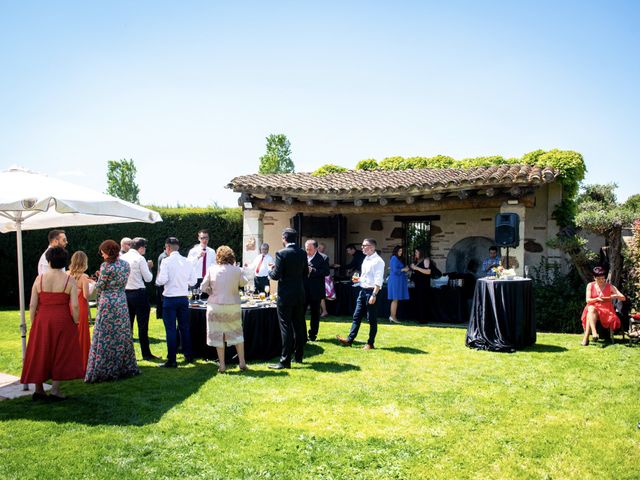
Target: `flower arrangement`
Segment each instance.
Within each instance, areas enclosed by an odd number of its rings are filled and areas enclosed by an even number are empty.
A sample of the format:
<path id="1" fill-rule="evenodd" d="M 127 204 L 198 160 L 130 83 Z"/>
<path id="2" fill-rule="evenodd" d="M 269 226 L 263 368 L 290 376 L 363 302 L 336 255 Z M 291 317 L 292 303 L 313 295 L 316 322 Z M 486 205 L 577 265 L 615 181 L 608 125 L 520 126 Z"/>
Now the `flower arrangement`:
<path id="1" fill-rule="evenodd" d="M 499 279 L 503 275 L 504 269 L 504 267 L 500 265 L 496 266 L 491 269 L 494 277 Z"/>

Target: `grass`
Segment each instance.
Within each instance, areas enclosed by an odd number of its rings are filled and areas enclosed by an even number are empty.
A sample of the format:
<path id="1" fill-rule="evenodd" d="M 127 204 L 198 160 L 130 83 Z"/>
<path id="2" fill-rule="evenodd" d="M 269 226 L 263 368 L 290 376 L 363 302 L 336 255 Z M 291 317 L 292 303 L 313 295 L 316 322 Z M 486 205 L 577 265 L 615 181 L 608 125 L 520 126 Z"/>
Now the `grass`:
<path id="1" fill-rule="evenodd" d="M 580 347 L 579 335 L 539 334 L 536 346 L 513 354 L 469 350 L 464 346 L 465 330 L 414 325 L 381 325 L 375 351 L 339 347 L 332 337 L 348 332 L 347 318 L 321 323 L 320 341 L 308 345 L 306 362 L 287 371 L 269 371 L 266 363 L 252 363 L 249 372 L 240 374 L 236 366 L 226 375 L 216 375 L 213 364 L 202 362 L 168 371 L 140 361 L 142 376 L 118 382 L 86 386 L 81 381 L 65 383 L 62 390 L 73 398 L 59 404 L 38 404 L 27 398 L 0 402 L 0 479 L 61 478 L 352 479 L 474 478 L 491 479 L 533 478 L 566 479 L 639 478 L 640 422 L 640 348 L 621 345 Z M 20 344 L 17 312 L 0 312 L 0 371 L 20 375 Z M 151 327 L 155 353 L 165 353 L 162 323 L 152 318 Z M 359 335 L 366 339 L 366 324 Z"/>

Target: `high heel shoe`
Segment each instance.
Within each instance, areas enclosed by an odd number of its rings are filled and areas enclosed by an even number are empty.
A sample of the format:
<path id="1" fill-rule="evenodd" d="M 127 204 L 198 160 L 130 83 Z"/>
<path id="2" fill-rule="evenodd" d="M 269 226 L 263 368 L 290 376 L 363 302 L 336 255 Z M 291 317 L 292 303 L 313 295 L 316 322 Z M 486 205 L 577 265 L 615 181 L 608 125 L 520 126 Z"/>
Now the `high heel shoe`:
<path id="1" fill-rule="evenodd" d="M 599 340 L 599 336 L 594 336 L 596 335 L 592 336 L 592 340 L 595 342 L 597 342 Z"/>
<path id="2" fill-rule="evenodd" d="M 588 340 L 584 340 L 581 342 L 581 346 L 588 346 L 589 344 L 589 340 L 587 339 Z"/>

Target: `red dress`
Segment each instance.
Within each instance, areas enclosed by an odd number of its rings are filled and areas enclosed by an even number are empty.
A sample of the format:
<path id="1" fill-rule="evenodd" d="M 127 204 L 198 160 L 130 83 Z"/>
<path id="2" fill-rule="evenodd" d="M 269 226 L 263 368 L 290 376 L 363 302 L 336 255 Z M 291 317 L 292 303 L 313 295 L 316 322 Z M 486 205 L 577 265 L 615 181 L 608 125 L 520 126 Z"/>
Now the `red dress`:
<path id="1" fill-rule="evenodd" d="M 33 383 L 42 383 L 48 380 L 67 380 L 84 378 L 83 370 L 78 337 L 78 329 L 72 318 L 70 308 L 70 295 L 64 292 L 42 292 L 42 276 L 38 305 L 29 336 L 26 354 L 20 382 L 24 384 Z"/>
<path id="2" fill-rule="evenodd" d="M 87 371 L 86 370 L 91 342 L 89 322 L 89 312 L 88 301 L 85 297 L 82 288 L 78 288 L 79 320 L 78 327 L 78 333 L 81 356 L 82 362 L 83 372 Z"/>
<path id="3" fill-rule="evenodd" d="M 597 302 L 592 304 L 595 308 L 598 315 L 598 320 L 604 328 L 609 329 L 617 330 L 621 324 L 620 320 L 615 311 L 611 299 L 601 302 Z M 599 296 L 610 297 L 611 293 L 611 284 L 607 283 L 606 284 L 600 295 L 596 287 L 596 282 L 592 282 L 591 285 L 590 298 L 596 298 Z M 588 309 L 588 306 L 585 306 L 581 317 L 583 328 L 586 328 L 586 321 Z"/>

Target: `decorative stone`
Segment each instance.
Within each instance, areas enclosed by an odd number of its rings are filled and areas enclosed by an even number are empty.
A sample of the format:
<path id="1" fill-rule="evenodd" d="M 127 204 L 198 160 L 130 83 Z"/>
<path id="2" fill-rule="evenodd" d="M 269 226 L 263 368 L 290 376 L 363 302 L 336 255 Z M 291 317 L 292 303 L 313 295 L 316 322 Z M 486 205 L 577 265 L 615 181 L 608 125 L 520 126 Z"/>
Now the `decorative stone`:
<path id="1" fill-rule="evenodd" d="M 524 247 L 525 251 L 532 253 L 539 253 L 544 251 L 544 247 L 540 244 L 532 240 L 526 240 L 524 244 Z"/>
<path id="2" fill-rule="evenodd" d="M 400 227 L 395 227 L 391 233 L 390 237 L 394 239 L 403 239 L 404 235 L 403 229 Z"/>

